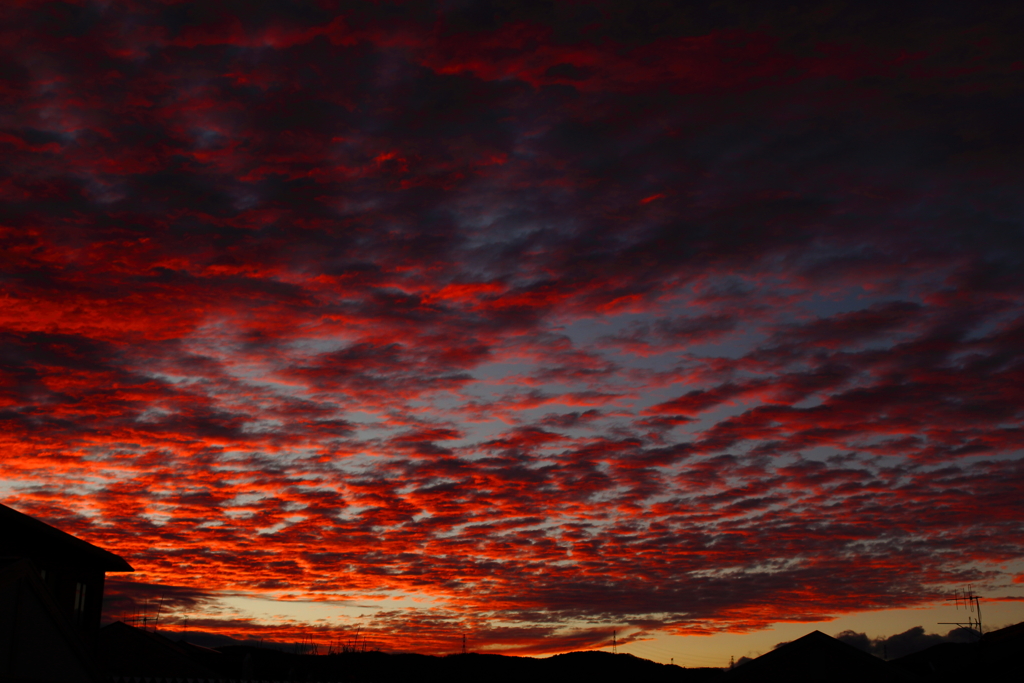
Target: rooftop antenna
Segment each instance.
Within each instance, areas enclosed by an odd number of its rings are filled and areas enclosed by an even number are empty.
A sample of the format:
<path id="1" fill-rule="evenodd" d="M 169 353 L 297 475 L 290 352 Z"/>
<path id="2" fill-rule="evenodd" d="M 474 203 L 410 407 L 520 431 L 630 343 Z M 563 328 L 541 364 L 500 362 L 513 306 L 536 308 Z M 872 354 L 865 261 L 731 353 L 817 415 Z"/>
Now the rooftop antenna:
<path id="1" fill-rule="evenodd" d="M 142 630 L 146 630 L 146 628 L 148 621 L 148 596 L 144 601 L 142 607 L 141 615 L 137 614 L 135 626 L 137 627 L 141 621 L 142 626 Z"/>
<path id="2" fill-rule="evenodd" d="M 165 595 L 161 594 L 158 601 L 157 611 L 153 621 L 154 627 L 154 632 L 156 632 L 158 627 L 159 619 L 161 615 L 162 609 L 162 604 L 164 600 L 164 596 Z"/>
<path id="3" fill-rule="evenodd" d="M 980 597 L 973 591 L 973 584 L 969 584 L 967 588 L 954 591 L 954 596 L 946 600 L 953 600 L 957 609 L 963 604 L 964 608 L 968 611 L 966 623 L 962 622 L 938 622 L 943 625 L 955 625 L 961 628 L 966 628 L 976 632 L 979 639 L 979 641 L 983 634 L 980 605 Z M 970 613 L 976 613 L 977 617 L 973 618 Z"/>

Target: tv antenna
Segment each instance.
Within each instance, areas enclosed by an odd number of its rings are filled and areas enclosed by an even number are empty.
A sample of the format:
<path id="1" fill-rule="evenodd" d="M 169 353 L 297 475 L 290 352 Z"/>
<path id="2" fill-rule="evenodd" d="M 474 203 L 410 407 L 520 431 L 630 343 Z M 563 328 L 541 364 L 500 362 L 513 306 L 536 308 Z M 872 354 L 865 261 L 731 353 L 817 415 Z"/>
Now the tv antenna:
<path id="1" fill-rule="evenodd" d="M 962 622 L 938 622 L 942 625 L 955 625 L 961 628 L 966 628 L 977 633 L 979 640 L 983 634 L 980 605 L 980 599 L 973 589 L 973 585 L 969 584 L 967 588 L 954 591 L 954 596 L 946 600 L 953 600 L 957 609 L 962 605 L 968 611 L 966 623 Z M 972 617 L 970 613 L 976 613 L 976 618 Z"/>

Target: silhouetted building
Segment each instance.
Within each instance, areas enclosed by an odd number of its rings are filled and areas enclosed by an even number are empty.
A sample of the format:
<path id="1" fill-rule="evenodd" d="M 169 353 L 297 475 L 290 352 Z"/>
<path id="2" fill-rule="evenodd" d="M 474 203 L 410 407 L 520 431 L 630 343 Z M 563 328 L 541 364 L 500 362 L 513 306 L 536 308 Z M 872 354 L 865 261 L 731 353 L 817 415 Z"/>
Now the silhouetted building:
<path id="1" fill-rule="evenodd" d="M 60 681 L 64 683 L 92 683 L 104 680 L 78 629 L 72 626 L 38 576 L 38 571 L 27 559 L 17 559 L 0 562 L 0 680 L 7 682 L 30 683 L 49 681 Z"/>
<path id="2" fill-rule="evenodd" d="M 130 572 L 134 569 L 121 557 L 4 505 L 0 504 L 0 563 L 9 564 L 16 560 L 27 560 L 35 571 L 40 582 L 49 591 L 53 602 L 65 615 L 69 623 L 86 632 L 95 632 L 100 626 L 106 572 Z"/>
<path id="3" fill-rule="evenodd" d="M 1024 680 L 1024 622 L 986 633 L 979 642 L 967 643 L 945 642 L 892 661 L 893 665 L 916 674 L 924 680 L 937 683 L 971 680 L 982 680 L 1001 681 Z"/>

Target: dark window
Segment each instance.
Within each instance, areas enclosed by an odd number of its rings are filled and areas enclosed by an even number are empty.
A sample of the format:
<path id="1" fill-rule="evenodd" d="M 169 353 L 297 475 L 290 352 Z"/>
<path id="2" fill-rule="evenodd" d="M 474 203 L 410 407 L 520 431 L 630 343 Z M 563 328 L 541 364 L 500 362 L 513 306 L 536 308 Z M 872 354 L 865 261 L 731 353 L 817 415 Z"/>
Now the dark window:
<path id="1" fill-rule="evenodd" d="M 84 622 L 86 591 L 86 585 L 76 581 L 76 588 L 74 610 L 76 621 L 80 624 Z"/>

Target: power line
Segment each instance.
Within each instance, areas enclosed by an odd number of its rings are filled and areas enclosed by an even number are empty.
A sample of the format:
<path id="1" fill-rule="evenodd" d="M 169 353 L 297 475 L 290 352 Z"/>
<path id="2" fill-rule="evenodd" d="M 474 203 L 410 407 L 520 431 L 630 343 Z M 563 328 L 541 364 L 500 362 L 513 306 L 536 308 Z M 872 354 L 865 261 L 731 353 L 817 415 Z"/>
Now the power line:
<path id="1" fill-rule="evenodd" d="M 723 666 L 722 656 L 714 656 L 695 654 L 680 649 L 663 647 L 644 640 L 638 640 L 629 643 L 627 647 L 631 651 L 637 650 L 640 654 L 660 658 L 673 658 L 678 654 L 683 661 L 691 663 L 683 666 L 707 666 L 717 668 Z"/>

